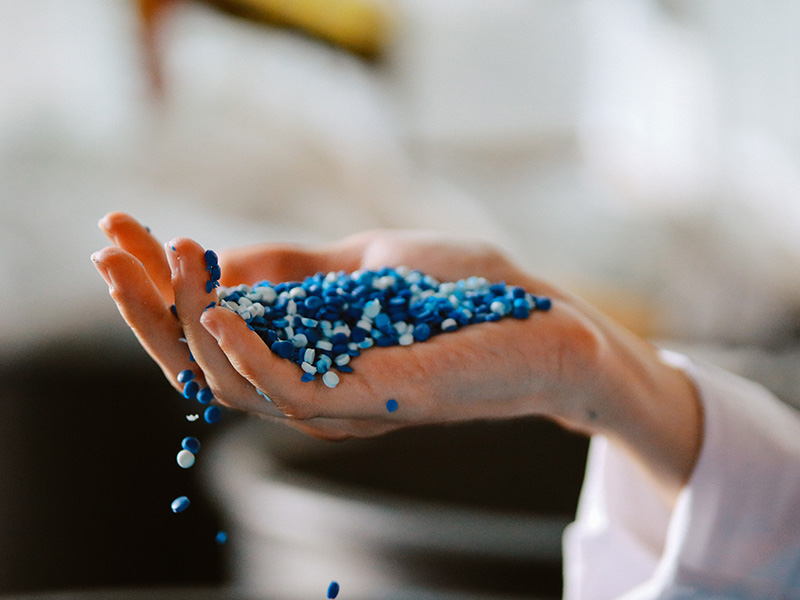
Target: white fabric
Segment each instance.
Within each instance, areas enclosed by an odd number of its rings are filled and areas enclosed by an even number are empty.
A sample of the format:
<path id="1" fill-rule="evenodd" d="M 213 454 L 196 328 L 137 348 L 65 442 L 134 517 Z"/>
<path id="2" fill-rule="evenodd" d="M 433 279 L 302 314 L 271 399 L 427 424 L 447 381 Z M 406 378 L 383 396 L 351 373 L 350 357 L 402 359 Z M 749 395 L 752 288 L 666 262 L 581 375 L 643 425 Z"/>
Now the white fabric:
<path id="1" fill-rule="evenodd" d="M 800 598 L 800 413 L 782 403 L 763 387 L 718 369 L 693 363 L 678 354 L 663 353 L 664 359 L 686 370 L 698 385 L 704 409 L 704 443 L 695 471 L 671 512 L 636 465 L 601 436 L 593 440 L 576 521 L 565 533 L 565 600 L 594 600 L 607 599 L 642 600 L 692 598 L 770 599 Z"/>

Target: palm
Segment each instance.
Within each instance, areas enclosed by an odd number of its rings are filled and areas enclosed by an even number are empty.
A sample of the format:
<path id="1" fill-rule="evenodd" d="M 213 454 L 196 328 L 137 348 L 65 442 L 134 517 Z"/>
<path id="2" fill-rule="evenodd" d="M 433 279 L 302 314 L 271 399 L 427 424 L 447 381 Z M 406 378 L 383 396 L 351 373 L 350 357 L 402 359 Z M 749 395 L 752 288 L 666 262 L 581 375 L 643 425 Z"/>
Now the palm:
<path id="1" fill-rule="evenodd" d="M 132 218 L 116 213 L 104 219 L 104 229 L 117 246 L 100 251 L 94 258 L 110 272 L 115 284 L 112 294 L 128 324 L 177 389 L 176 374 L 185 368 L 200 367 L 202 376 L 222 403 L 255 413 L 291 417 L 298 426 L 318 435 L 331 437 L 368 436 L 410 424 L 514 416 L 548 409 L 546 405 L 537 407 L 537 397 L 545 398 L 563 376 L 564 341 L 584 325 L 567 306 L 556 305 L 551 314 L 536 314 L 526 321 L 511 319 L 471 326 L 409 346 L 368 350 L 353 361 L 354 372 L 342 376 L 342 384 L 331 390 L 320 382 L 303 383 L 297 366 L 274 355 L 240 318 L 225 309 L 205 310 L 216 295 L 206 291 L 207 274 L 202 248 L 190 240 L 175 240 L 166 249 Z M 279 281 L 298 280 L 318 272 L 364 269 L 405 264 L 445 281 L 481 274 L 491 280 L 526 287 L 534 293 L 562 297 L 556 290 L 528 277 L 490 247 L 463 244 L 422 233 L 366 233 L 327 247 L 303 249 L 285 245 L 267 245 L 233 250 L 221 254 L 222 284 L 229 286 L 263 280 Z M 385 402 L 395 398 L 400 408 L 389 416 Z M 267 402 L 256 390 L 267 392 L 275 404 Z M 175 319 L 169 307 L 174 301 L 180 319 Z M 197 363 L 189 364 L 189 348 Z"/>

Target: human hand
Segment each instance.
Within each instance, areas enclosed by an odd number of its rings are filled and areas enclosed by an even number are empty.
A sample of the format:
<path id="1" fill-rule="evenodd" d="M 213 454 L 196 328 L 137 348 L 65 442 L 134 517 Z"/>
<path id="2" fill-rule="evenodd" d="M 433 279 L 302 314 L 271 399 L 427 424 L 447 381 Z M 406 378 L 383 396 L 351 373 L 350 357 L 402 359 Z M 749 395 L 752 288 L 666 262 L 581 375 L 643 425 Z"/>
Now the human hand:
<path id="1" fill-rule="evenodd" d="M 178 339 L 184 336 L 204 379 L 222 404 L 257 414 L 285 416 L 293 426 L 325 438 L 368 437 L 410 425 L 542 415 L 585 433 L 604 432 L 639 451 L 648 444 L 670 444 L 662 423 L 642 423 L 640 405 L 657 406 L 662 394 L 680 389 L 682 380 L 660 362 L 653 347 L 613 324 L 578 299 L 525 273 L 495 248 L 420 232 L 371 232 L 350 237 L 334 244 L 312 248 L 273 244 L 221 252 L 222 285 L 230 286 L 262 280 L 295 281 L 317 272 L 348 271 L 405 265 L 447 282 L 476 275 L 522 287 L 533 294 L 552 297 L 552 309 L 523 320 L 510 319 L 466 327 L 408 346 L 371 349 L 352 361 L 356 372 L 343 376 L 341 384 L 332 390 L 318 382 L 300 382 L 298 366 L 276 356 L 239 316 L 223 308 L 207 308 L 217 295 L 206 290 L 208 275 L 202 246 L 182 237 L 163 247 L 131 217 L 114 212 L 100 223 L 115 245 L 94 254 L 94 260 L 112 288 L 112 296 L 139 339 L 175 385 L 175 374 L 187 367 L 188 350 Z M 647 443 L 641 429 L 656 429 L 657 436 Z M 400 408 L 389 414 L 386 400 L 395 398 Z M 174 298 L 179 320 L 170 314 L 169 305 Z M 647 450 L 656 457 L 664 448 Z M 271 404 L 257 390 L 269 394 Z"/>

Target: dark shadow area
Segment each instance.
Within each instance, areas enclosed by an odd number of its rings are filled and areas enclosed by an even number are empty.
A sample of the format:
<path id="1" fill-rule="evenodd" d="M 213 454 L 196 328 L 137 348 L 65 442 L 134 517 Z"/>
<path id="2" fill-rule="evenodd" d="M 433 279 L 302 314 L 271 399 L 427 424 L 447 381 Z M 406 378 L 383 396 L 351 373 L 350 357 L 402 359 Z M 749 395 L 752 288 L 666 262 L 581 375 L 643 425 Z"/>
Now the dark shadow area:
<path id="1" fill-rule="evenodd" d="M 211 426 L 201 422 L 189 423 L 185 417 L 194 407 L 166 384 L 160 371 L 141 351 L 99 344 L 77 342 L 73 344 L 57 344 L 0 365 L 0 538 L 0 593 L 61 589 L 170 585 L 207 585 L 222 582 L 221 550 L 215 541 L 218 523 L 211 504 L 203 499 L 195 469 L 183 470 L 174 461 L 184 435 L 203 436 Z M 175 515 L 169 507 L 173 498 L 185 494 L 194 501 L 186 512 Z"/>

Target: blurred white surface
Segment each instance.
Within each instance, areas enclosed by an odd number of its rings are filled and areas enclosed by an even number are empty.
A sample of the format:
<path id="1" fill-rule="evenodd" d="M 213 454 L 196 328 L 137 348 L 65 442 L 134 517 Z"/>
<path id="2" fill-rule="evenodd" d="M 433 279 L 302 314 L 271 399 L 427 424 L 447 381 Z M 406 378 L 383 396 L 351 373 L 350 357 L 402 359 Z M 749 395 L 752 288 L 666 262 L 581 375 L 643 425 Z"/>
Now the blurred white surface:
<path id="1" fill-rule="evenodd" d="M 246 25 L 200 6 L 181 5 L 167 24 L 164 42 L 168 95 L 161 106 L 148 101 L 131 5 L 123 0 L 29 1 L 0 1 L 0 262 L 5 310 L 0 315 L 0 345 L 6 353 L 65 334 L 127 335 L 88 257 L 105 242 L 93 224 L 109 210 L 129 210 L 165 239 L 185 234 L 212 248 L 269 240 L 323 241 L 369 227 L 433 227 L 491 239 L 506 247 L 529 268 L 599 298 L 616 297 L 609 307 L 627 315 L 640 309 L 642 330 L 657 336 L 754 344 L 783 339 L 800 306 L 800 37 L 800 1 L 778 0 L 768 10 L 746 1 L 517 0 L 428 2 L 411 0 L 389 2 L 398 18 L 397 37 L 384 63 L 376 67 L 291 33 Z"/>

